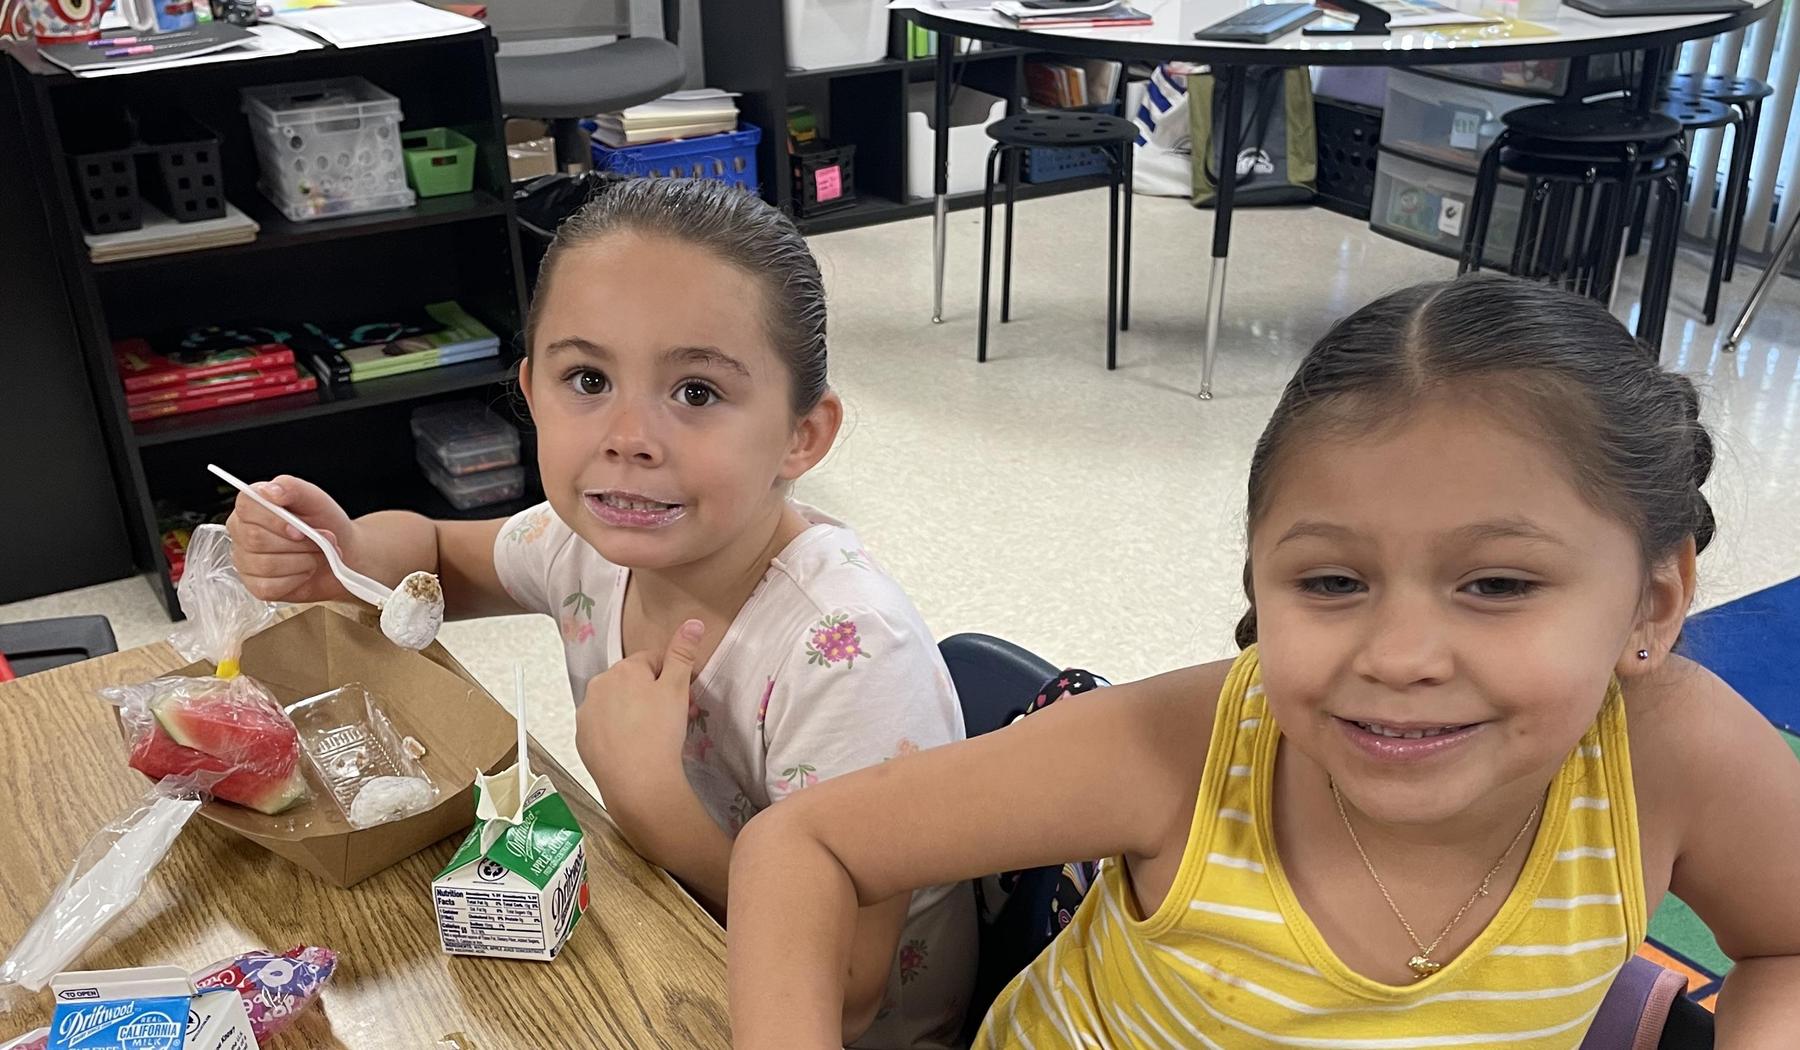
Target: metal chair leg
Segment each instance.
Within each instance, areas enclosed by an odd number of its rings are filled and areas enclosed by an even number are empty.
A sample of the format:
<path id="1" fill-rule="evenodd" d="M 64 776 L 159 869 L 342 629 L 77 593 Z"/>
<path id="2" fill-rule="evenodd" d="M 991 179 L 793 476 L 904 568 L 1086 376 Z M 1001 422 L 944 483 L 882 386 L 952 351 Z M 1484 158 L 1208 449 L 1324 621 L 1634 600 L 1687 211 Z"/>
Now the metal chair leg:
<path id="1" fill-rule="evenodd" d="M 1747 161 L 1745 153 L 1747 138 L 1742 121 L 1732 126 L 1732 152 L 1719 219 L 1719 228 L 1715 243 L 1703 308 L 1704 323 L 1712 327 L 1716 322 L 1720 288 L 1729 256 L 1734 222 L 1741 206 L 1741 185 L 1739 180 Z"/>
<path id="2" fill-rule="evenodd" d="M 1800 215 L 1796 215 L 1784 232 L 1777 247 L 1746 301 L 1723 346 L 1725 352 L 1735 352 L 1771 286 L 1786 267 L 1800 241 Z"/>
<path id="3" fill-rule="evenodd" d="M 1486 237 L 1498 190 L 1498 175 L 1501 151 L 1508 134 L 1503 131 L 1482 158 L 1470 206 L 1464 215 L 1468 226 L 1465 235 L 1462 257 L 1459 261 L 1458 275 L 1479 271 L 1484 261 Z"/>
<path id="4" fill-rule="evenodd" d="M 1732 220 L 1730 241 L 1728 246 L 1723 281 L 1730 282 L 1733 278 L 1743 226 L 1745 222 L 1748 197 L 1748 185 L 1759 134 L 1762 99 L 1753 99 L 1746 104 L 1743 113 L 1743 125 L 1746 136 L 1746 147 L 1741 172 L 1735 172 L 1740 182 L 1738 211 Z"/>
<path id="5" fill-rule="evenodd" d="M 1109 187 L 1108 283 L 1107 292 L 1107 343 L 1106 366 L 1109 371 L 1116 368 L 1119 309 L 1119 250 L 1121 215 L 1119 192 L 1119 183 L 1116 179 Z"/>
<path id="6" fill-rule="evenodd" d="M 1508 270 L 1511 275 L 1519 277 L 1529 277 L 1528 265 L 1534 258 L 1536 240 L 1542 202 L 1540 197 L 1544 184 L 1538 178 L 1532 177 L 1527 179 L 1520 217 Z"/>
<path id="7" fill-rule="evenodd" d="M 1124 200 L 1124 219 L 1123 242 L 1121 254 L 1122 275 L 1120 297 L 1120 331 L 1129 331 L 1132 243 L 1132 224 L 1134 189 L 1134 143 L 1128 141 L 1119 147 L 1122 160 L 1122 173 Z"/>
<path id="8" fill-rule="evenodd" d="M 990 150 L 984 184 L 982 238 L 982 259 L 979 301 L 978 342 L 978 363 L 985 362 L 987 358 L 991 263 L 991 233 L 996 175 L 996 163 L 1004 147 L 997 145 Z"/>
<path id="9" fill-rule="evenodd" d="M 1005 226 L 1002 273 L 1002 289 L 1000 319 L 1002 324 L 1010 322 L 1010 286 L 1012 254 L 1014 206 L 1020 166 L 1022 161 L 1020 152 L 1010 147 L 1002 146 L 1005 157 L 1006 185 L 1005 200 Z"/>

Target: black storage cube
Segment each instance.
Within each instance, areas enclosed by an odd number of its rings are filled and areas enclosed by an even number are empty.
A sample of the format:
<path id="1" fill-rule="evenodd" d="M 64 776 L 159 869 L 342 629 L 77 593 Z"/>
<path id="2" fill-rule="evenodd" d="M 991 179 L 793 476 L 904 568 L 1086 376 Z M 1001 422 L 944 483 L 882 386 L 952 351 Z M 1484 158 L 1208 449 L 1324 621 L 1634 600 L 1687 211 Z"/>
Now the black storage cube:
<path id="1" fill-rule="evenodd" d="M 218 136 L 207 127 L 187 115 L 177 114 L 141 122 L 140 131 L 142 146 L 138 155 L 139 179 L 143 194 L 176 221 L 189 222 L 224 217 L 225 205 Z"/>
<path id="2" fill-rule="evenodd" d="M 794 183 L 793 196 L 795 209 L 801 217 L 814 217 L 856 204 L 854 173 L 855 144 L 838 146 L 821 145 L 794 153 L 790 169 Z"/>
<path id="3" fill-rule="evenodd" d="M 1317 185 L 1318 203 L 1331 210 L 1366 222 L 1370 217 L 1375 182 L 1382 115 L 1381 109 L 1327 97 L 1315 97 L 1315 118 L 1317 133 Z"/>
<path id="4" fill-rule="evenodd" d="M 130 130 L 123 123 L 116 125 L 89 125 L 70 150 L 71 171 L 77 196 L 81 223 L 88 233 L 103 234 L 139 229 L 142 223 L 139 185 Z"/>

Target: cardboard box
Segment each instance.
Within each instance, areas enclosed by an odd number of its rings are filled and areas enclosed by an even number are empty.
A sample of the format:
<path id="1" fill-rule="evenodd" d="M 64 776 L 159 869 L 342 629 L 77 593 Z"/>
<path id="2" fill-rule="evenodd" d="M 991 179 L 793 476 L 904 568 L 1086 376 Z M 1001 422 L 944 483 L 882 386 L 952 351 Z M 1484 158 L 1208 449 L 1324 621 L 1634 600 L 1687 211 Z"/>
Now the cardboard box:
<path id="1" fill-rule="evenodd" d="M 56 1004 L 51 1024 L 49 1046 L 55 1050 L 176 1050 L 257 1050 L 258 1045 L 243 1001 L 234 989 L 195 994 L 189 975 L 178 966 L 164 966 L 98 971 L 81 971 L 61 973 L 51 980 Z"/>
<path id="2" fill-rule="evenodd" d="M 522 802 L 516 767 L 477 780 L 477 822 L 452 859 L 431 884 L 443 951 L 453 954 L 546 961 L 555 959 L 589 905 L 583 834 L 570 809 L 545 775 L 534 776 Z"/>
<path id="3" fill-rule="evenodd" d="M 542 121 L 510 119 L 505 122 L 506 148 L 510 180 L 516 182 L 556 173 L 555 139 L 551 136 L 547 125 Z"/>
<path id="4" fill-rule="evenodd" d="M 374 624 L 372 612 L 359 621 L 321 605 L 303 611 L 247 640 L 241 658 L 242 672 L 258 680 L 284 706 L 354 681 L 362 683 L 378 697 L 398 732 L 418 739 L 427 749 L 421 764 L 440 790 L 437 804 L 425 812 L 367 829 L 352 829 L 337 803 L 314 781 L 311 798 L 273 817 L 223 802 L 208 802 L 199 815 L 254 842 L 339 887 L 348 887 L 471 825 L 476 772 L 497 769 L 511 756 L 515 732 L 513 716 L 500 705 L 437 643 L 418 653 L 395 647 Z M 173 674 L 201 676 L 212 674 L 213 665 L 200 661 Z"/>

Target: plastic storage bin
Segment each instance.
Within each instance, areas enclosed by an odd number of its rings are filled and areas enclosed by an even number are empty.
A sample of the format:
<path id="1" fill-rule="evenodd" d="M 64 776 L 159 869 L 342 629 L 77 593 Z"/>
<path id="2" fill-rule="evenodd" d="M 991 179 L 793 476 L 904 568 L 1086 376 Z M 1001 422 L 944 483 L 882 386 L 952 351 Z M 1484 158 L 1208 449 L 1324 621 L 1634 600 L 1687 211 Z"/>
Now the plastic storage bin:
<path id="1" fill-rule="evenodd" d="M 1375 183 L 1370 226 L 1379 232 L 1444 255 L 1460 257 L 1466 229 L 1465 220 L 1475 181 L 1473 174 L 1447 170 L 1394 154 L 1382 149 Z M 1520 217 L 1523 191 L 1519 186 L 1500 183 L 1482 258 L 1489 263 L 1502 266 L 1509 260 Z"/>
<path id="2" fill-rule="evenodd" d="M 81 224 L 91 234 L 103 234 L 140 229 L 142 222 L 142 210 L 134 145 L 128 127 L 120 123 L 113 125 L 90 125 L 84 129 L 78 141 L 71 143 L 69 161 L 77 197 Z"/>
<path id="3" fill-rule="evenodd" d="M 1626 72 L 1618 54 L 1600 54 L 1581 60 L 1557 59 L 1458 64 L 1446 66 L 1423 66 L 1419 68 L 1436 76 L 1478 86 L 1492 87 L 1544 97 L 1560 98 L 1573 89 L 1582 97 L 1628 87 Z M 1578 69 L 1572 68 L 1572 61 L 1585 61 L 1588 65 Z M 1571 83 L 1571 71 L 1581 74 L 1575 83 Z"/>
<path id="4" fill-rule="evenodd" d="M 1366 220 L 1370 217 L 1383 123 L 1383 111 L 1379 108 L 1322 96 L 1315 96 L 1315 123 L 1317 131 L 1317 165 L 1316 188 L 1321 206 L 1351 217 Z"/>
<path id="5" fill-rule="evenodd" d="M 401 142 L 408 183 L 422 198 L 468 192 L 473 188 L 477 143 L 451 129 L 439 127 L 401 133 Z"/>
<path id="6" fill-rule="evenodd" d="M 594 169 L 629 176 L 664 176 L 720 179 L 754 192 L 760 189 L 756 152 L 762 133 L 755 125 L 740 124 L 737 131 L 659 143 L 613 148 L 596 141 L 591 144 Z"/>
<path id="7" fill-rule="evenodd" d="M 872 0 L 784 0 L 787 66 L 799 69 L 817 69 L 878 61 L 886 54 L 889 34 L 889 14 L 886 4 Z"/>
<path id="8" fill-rule="evenodd" d="M 478 472 L 519 465 L 520 460 L 520 437 L 515 427 L 478 403 L 466 401 L 420 407 L 411 414 L 411 428 L 419 455 L 429 457 L 446 475 L 460 477 Z"/>
<path id="9" fill-rule="evenodd" d="M 525 488 L 525 472 L 522 465 L 477 472 L 459 477 L 447 474 L 432 457 L 420 452 L 417 457 L 418 463 L 432 484 L 455 509 L 463 511 L 521 498 Z"/>
<path id="10" fill-rule="evenodd" d="M 792 153 L 790 170 L 793 182 L 793 200 L 796 212 L 803 217 L 817 216 L 853 206 L 857 201 L 855 189 L 855 144 L 819 147 L 815 145 Z"/>
<path id="11" fill-rule="evenodd" d="M 139 180 L 142 195 L 180 223 L 219 218 L 226 214 L 218 134 L 186 114 L 176 113 L 142 121 L 138 156 Z"/>
<path id="12" fill-rule="evenodd" d="M 1106 175 L 1112 172 L 1111 151 L 1103 147 L 1066 148 L 1031 148 L 1026 151 L 1021 169 L 1021 181 L 1036 184 L 1082 177 Z M 1070 111 L 1112 115 L 1117 115 L 1117 106 L 1113 102 L 1077 108 Z"/>
<path id="13" fill-rule="evenodd" d="M 950 112 L 948 191 L 953 194 L 979 191 L 983 187 L 987 154 L 992 142 L 984 132 L 984 127 L 1006 115 L 1006 100 L 965 86 L 957 90 Z M 934 170 L 935 131 L 932 123 L 935 86 L 931 83 L 918 83 L 908 87 L 906 194 L 911 199 L 931 198 L 935 193 Z"/>
<path id="14" fill-rule="evenodd" d="M 360 77 L 243 88 L 241 106 L 250 123 L 262 174 L 258 187 L 293 222 L 341 215 L 412 206 L 417 197 L 407 185 L 398 126 L 403 116 L 398 100 Z"/>
<path id="15" fill-rule="evenodd" d="M 1502 115 L 1522 107 L 1543 104 L 1542 99 L 1475 87 L 1393 70 L 1388 79 L 1388 92 L 1382 124 L 1384 146 L 1415 159 L 1453 167 L 1475 173 L 1486 150 L 1503 129 Z"/>

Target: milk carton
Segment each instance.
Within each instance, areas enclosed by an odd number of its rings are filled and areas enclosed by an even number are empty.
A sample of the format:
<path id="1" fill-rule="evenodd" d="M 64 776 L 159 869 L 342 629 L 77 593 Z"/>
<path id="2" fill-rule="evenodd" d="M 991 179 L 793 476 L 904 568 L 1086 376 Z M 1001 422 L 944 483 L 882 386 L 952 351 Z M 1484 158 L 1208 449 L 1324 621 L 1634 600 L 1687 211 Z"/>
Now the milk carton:
<path id="1" fill-rule="evenodd" d="M 257 1050 L 257 1044 L 243 1002 L 234 990 L 195 995 L 188 973 L 177 966 L 164 966 L 102 971 L 64 972 L 51 980 L 55 1004 L 47 1050 Z"/>
<path id="2" fill-rule="evenodd" d="M 558 955 L 588 905 L 588 893 L 583 835 L 570 809 L 545 776 L 531 777 L 522 792 L 519 766 L 494 775 L 476 777 L 477 823 L 432 886 L 442 949 L 452 954 L 549 961 Z"/>

